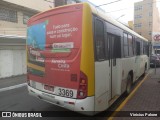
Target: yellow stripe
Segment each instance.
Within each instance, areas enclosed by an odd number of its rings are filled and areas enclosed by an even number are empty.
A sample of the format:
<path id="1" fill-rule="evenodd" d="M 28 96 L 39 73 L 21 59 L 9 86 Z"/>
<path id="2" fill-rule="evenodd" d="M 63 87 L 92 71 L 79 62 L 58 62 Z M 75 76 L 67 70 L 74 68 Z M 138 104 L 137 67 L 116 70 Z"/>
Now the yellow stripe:
<path id="1" fill-rule="evenodd" d="M 84 3 L 83 6 L 82 27 L 82 41 L 81 58 L 80 69 L 87 75 L 88 79 L 88 96 L 92 96 L 94 95 L 95 87 L 94 89 L 95 84 L 94 79 L 94 54 L 93 41 L 92 24 L 92 14 L 90 6 L 86 3 Z"/>
<path id="2" fill-rule="evenodd" d="M 28 63 L 27 62 L 27 67 L 28 67 L 41 71 L 45 72 L 45 68 L 34 64 Z"/>
<path id="3" fill-rule="evenodd" d="M 116 111 L 116 112 L 112 112 L 114 113 L 111 115 L 111 118 L 110 116 L 108 120 L 114 120 L 112 119 L 116 116 L 117 110 L 118 111 L 120 111 L 125 105 L 132 97 L 138 89 L 147 78 L 149 74 L 148 73 L 145 77 L 136 87 L 129 95 L 121 104 L 115 111 Z"/>

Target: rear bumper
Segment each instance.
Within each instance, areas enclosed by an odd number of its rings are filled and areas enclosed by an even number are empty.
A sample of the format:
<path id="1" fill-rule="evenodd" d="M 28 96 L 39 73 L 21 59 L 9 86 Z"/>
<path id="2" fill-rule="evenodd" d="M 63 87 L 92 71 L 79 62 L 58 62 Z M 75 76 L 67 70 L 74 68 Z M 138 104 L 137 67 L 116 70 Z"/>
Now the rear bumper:
<path id="1" fill-rule="evenodd" d="M 95 111 L 94 113 L 94 96 L 88 97 L 84 99 L 78 99 L 80 100 L 75 99 L 67 98 L 54 95 L 49 93 L 43 92 L 39 90 L 33 88 L 29 86 L 28 85 L 28 90 L 30 95 L 34 96 L 42 100 L 58 106 L 63 107 L 70 110 L 78 112 L 83 114 L 90 115 L 94 115 Z"/>

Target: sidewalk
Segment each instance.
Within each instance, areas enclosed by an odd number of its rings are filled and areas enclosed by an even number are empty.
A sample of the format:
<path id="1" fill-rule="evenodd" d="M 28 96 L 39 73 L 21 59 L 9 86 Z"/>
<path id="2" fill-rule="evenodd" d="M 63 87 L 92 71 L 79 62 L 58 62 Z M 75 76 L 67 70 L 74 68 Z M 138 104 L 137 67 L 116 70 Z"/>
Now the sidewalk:
<path id="1" fill-rule="evenodd" d="M 24 83 L 27 81 L 26 75 L 20 75 L 18 76 L 11 77 L 7 78 L 4 78 L 0 79 L 0 89 L 3 88 L 12 86 Z"/>
<path id="2" fill-rule="evenodd" d="M 160 68 L 157 68 L 156 75 L 154 69 L 152 69 L 152 73 L 150 73 L 148 77 L 142 84 L 138 89 L 121 110 L 122 111 L 135 111 L 136 114 L 136 111 L 156 111 L 156 112 L 160 111 Z M 160 118 L 156 117 L 152 118 L 154 117 L 115 117 L 114 120 L 126 120 L 130 119 L 137 120 L 142 119 L 149 120 L 160 119 Z"/>

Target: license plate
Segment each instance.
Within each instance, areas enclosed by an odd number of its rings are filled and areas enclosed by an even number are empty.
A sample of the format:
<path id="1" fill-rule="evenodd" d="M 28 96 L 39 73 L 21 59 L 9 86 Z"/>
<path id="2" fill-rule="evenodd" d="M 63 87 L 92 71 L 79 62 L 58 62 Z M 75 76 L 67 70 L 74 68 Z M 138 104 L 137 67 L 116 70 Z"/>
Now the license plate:
<path id="1" fill-rule="evenodd" d="M 54 87 L 53 86 L 45 85 L 44 84 L 44 89 L 49 91 L 54 92 Z"/>

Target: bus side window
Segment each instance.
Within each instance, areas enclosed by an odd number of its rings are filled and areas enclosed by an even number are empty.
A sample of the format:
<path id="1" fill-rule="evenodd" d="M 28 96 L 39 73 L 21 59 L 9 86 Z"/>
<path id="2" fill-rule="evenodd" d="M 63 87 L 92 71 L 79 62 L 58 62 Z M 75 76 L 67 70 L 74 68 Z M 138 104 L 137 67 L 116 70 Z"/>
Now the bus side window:
<path id="1" fill-rule="evenodd" d="M 136 53 L 136 46 L 135 37 L 133 37 L 133 54 L 135 57 Z"/>
<path id="2" fill-rule="evenodd" d="M 133 43 L 134 45 L 133 40 L 133 36 L 132 36 L 128 34 L 128 38 L 129 50 L 129 55 L 131 58 L 134 54 Z"/>
<path id="3" fill-rule="evenodd" d="M 121 58 L 121 40 L 120 36 L 116 36 L 114 42 L 114 58 Z"/>
<path id="4" fill-rule="evenodd" d="M 136 55 L 140 55 L 140 42 L 138 41 L 136 41 Z"/>
<path id="5" fill-rule="evenodd" d="M 124 57 L 128 57 L 129 56 L 129 52 L 128 43 L 127 34 L 125 32 L 123 35 L 123 43 L 124 53 Z"/>
<path id="6" fill-rule="evenodd" d="M 95 47 L 96 51 L 95 49 L 96 53 L 96 60 L 101 61 L 101 60 L 105 60 L 105 49 L 104 34 L 104 25 L 102 21 L 97 19 L 96 18 L 95 29 Z"/>

